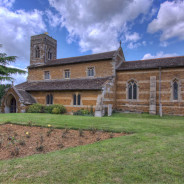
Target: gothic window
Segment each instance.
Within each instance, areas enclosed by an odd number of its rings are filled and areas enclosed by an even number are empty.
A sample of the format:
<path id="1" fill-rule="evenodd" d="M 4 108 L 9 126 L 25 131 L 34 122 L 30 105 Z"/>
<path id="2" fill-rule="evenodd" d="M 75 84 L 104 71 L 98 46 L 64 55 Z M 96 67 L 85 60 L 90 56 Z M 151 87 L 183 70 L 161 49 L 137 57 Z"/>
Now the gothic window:
<path id="1" fill-rule="evenodd" d="M 74 105 L 78 104 L 76 102 L 76 94 L 74 94 L 73 97 L 73 105 Z"/>
<path id="2" fill-rule="evenodd" d="M 35 58 L 40 58 L 40 50 L 38 46 L 37 46 L 35 50 Z"/>
<path id="3" fill-rule="evenodd" d="M 94 76 L 94 67 L 89 67 L 88 70 L 88 77 L 90 77 Z"/>
<path id="4" fill-rule="evenodd" d="M 46 80 L 50 79 L 50 72 L 49 71 L 45 71 L 44 76 Z"/>
<path id="5" fill-rule="evenodd" d="M 131 80 L 128 84 L 128 99 L 132 100 L 136 100 L 137 98 L 137 83 L 135 81 Z"/>
<path id="6" fill-rule="evenodd" d="M 46 104 L 49 105 L 53 104 L 53 95 L 52 94 L 48 94 L 46 97 Z"/>
<path id="7" fill-rule="evenodd" d="M 81 95 L 79 94 L 74 94 L 73 97 L 73 105 L 77 105 L 80 106 L 81 104 Z"/>
<path id="8" fill-rule="evenodd" d="M 52 54 L 51 49 L 49 49 L 48 54 L 48 59 L 51 60 L 52 58 Z"/>
<path id="9" fill-rule="evenodd" d="M 173 83 L 172 88 L 173 86 L 173 100 L 178 100 L 178 95 L 179 97 L 178 93 L 179 95 L 179 85 L 177 80 L 174 80 Z"/>
<path id="10" fill-rule="evenodd" d="M 69 79 L 70 77 L 70 70 L 66 70 L 64 71 L 65 77 L 65 79 Z"/>

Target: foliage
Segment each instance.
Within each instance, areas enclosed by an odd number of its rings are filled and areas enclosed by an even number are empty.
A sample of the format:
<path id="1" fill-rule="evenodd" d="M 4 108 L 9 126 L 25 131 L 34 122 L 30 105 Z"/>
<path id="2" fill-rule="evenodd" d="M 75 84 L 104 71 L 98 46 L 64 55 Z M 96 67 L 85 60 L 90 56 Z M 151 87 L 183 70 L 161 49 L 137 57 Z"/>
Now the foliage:
<path id="1" fill-rule="evenodd" d="M 10 84 L 5 84 L 7 85 L 0 85 L 0 106 L 1 104 L 1 100 L 5 93 L 5 90 L 11 86 Z"/>
<path id="2" fill-rule="evenodd" d="M 9 76 L 11 75 L 14 74 L 25 74 L 26 72 L 26 71 L 19 69 L 6 66 L 10 64 L 10 63 L 14 63 L 16 61 L 17 57 L 15 56 L 7 56 L 7 54 L 5 53 L 0 53 L 0 81 L 5 81 L 5 80 L 9 81 L 13 81 L 13 78 Z"/>
<path id="3" fill-rule="evenodd" d="M 39 104 L 35 103 L 37 104 L 30 105 L 27 110 L 27 113 L 47 113 L 58 114 L 62 114 L 66 112 L 66 108 L 62 105 L 56 105 L 58 104 L 46 106 Z"/>
<path id="4" fill-rule="evenodd" d="M 27 110 L 28 113 L 43 113 L 44 111 L 44 106 L 40 104 L 36 103 L 31 105 L 30 105 Z"/>
<path id="5" fill-rule="evenodd" d="M 56 104 L 55 105 L 51 105 L 47 106 L 44 107 L 44 112 L 47 113 L 58 114 L 62 114 L 66 112 L 66 108 L 62 105 Z"/>
<path id="6" fill-rule="evenodd" d="M 93 113 L 90 113 L 92 112 L 87 109 L 81 109 L 73 113 L 73 115 L 88 116 L 93 116 Z"/>
<path id="7" fill-rule="evenodd" d="M 54 109 L 53 107 L 52 114 L 60 114 L 61 113 L 60 108 L 56 107 Z"/>

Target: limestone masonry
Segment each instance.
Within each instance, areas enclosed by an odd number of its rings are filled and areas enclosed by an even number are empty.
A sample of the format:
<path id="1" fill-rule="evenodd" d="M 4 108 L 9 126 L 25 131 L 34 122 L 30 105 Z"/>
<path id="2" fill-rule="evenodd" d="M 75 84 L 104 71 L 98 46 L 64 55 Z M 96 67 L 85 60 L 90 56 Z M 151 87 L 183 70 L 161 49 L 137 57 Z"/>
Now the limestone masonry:
<path id="1" fill-rule="evenodd" d="M 28 66 L 28 77 L 26 82 L 12 87 L 8 89 L 2 100 L 2 104 L 1 109 L 3 113 L 25 112 L 27 107 L 32 104 L 37 103 L 46 105 L 55 104 L 61 104 L 65 106 L 68 113 L 84 108 L 93 108 L 96 116 L 102 116 L 106 113 L 111 115 L 112 110 L 127 112 L 136 112 L 140 113 L 145 112 L 152 114 L 184 115 L 184 56 L 135 61 L 130 61 L 126 62 L 121 45 L 117 50 L 108 52 L 83 56 L 59 59 L 56 59 L 57 53 L 57 41 L 46 34 L 31 36 L 30 61 L 30 66 Z M 51 98 L 54 100 L 49 100 Z"/>

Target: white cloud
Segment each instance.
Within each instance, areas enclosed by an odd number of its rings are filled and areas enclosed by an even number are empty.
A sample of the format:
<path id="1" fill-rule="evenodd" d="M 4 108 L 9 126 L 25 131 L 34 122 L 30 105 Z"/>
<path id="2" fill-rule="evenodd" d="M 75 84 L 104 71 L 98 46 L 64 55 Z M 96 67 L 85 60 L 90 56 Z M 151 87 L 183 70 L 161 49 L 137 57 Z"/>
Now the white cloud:
<path id="1" fill-rule="evenodd" d="M 168 40 L 168 39 L 176 37 L 182 40 L 184 40 L 184 1 L 180 0 L 175 0 L 177 1 L 167 1 L 161 4 L 157 17 L 157 18 L 152 21 L 148 26 L 148 32 L 150 33 L 154 33 L 160 31 L 162 32 L 161 37 L 161 41 Z"/>
<path id="2" fill-rule="evenodd" d="M 152 3 L 152 0 L 99 0 L 74 0 L 76 1 L 70 0 L 49 0 L 51 6 L 55 8 L 59 12 L 62 17 L 62 25 L 65 26 L 69 33 L 68 41 L 70 42 L 78 40 L 82 51 L 92 50 L 93 52 L 97 52 L 110 50 L 117 49 L 119 42 L 118 38 L 123 29 L 127 22 L 133 21 L 136 18 L 141 14 L 146 14 L 148 11 Z"/>
<path id="3" fill-rule="evenodd" d="M 15 1 L 16 0 L 0 0 L 0 6 L 10 8 L 12 7 Z"/>
<path id="4" fill-rule="evenodd" d="M 0 21 L 1 25 L 0 34 L 0 42 L 3 46 L 1 49 L 6 53 L 9 55 L 13 55 L 18 56 L 16 63 L 23 66 L 29 65 L 30 49 L 30 39 L 31 35 L 34 35 L 45 31 L 46 27 L 43 21 L 42 16 L 42 12 L 35 10 L 30 12 L 26 12 L 23 10 L 13 11 L 8 8 L 4 7 L 0 7 Z"/>
<path id="5" fill-rule="evenodd" d="M 135 42 L 141 39 L 140 35 L 136 32 L 135 32 L 131 34 L 126 33 L 128 34 L 125 34 L 126 41 L 130 41 Z"/>
<path id="6" fill-rule="evenodd" d="M 45 10 L 47 11 L 45 13 L 48 19 L 48 22 L 51 27 L 56 27 L 60 25 L 62 25 L 62 17 L 58 14 L 53 14 L 53 12 L 49 10 Z"/>
<path id="7" fill-rule="evenodd" d="M 162 58 L 166 57 L 170 57 L 177 56 L 177 54 L 175 53 L 171 53 L 165 54 L 164 52 L 160 52 L 155 55 L 151 55 L 150 53 L 145 54 L 142 59 L 142 60 L 149 59 Z"/>

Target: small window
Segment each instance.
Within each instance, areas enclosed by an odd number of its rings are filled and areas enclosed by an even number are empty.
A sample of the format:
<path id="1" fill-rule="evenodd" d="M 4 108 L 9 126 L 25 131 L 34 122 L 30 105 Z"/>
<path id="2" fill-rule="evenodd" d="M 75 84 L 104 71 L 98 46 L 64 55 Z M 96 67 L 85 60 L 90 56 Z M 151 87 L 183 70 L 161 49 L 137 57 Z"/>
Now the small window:
<path id="1" fill-rule="evenodd" d="M 40 50 L 38 46 L 37 46 L 35 50 L 35 58 L 40 58 Z"/>
<path id="2" fill-rule="evenodd" d="M 178 100 L 178 88 L 179 90 L 178 82 L 179 81 L 175 80 L 173 82 L 173 100 Z"/>
<path id="3" fill-rule="evenodd" d="M 76 94 L 74 94 L 73 97 L 73 105 L 77 105 L 76 100 Z"/>
<path id="4" fill-rule="evenodd" d="M 94 67 L 90 67 L 89 69 L 88 67 L 88 75 L 89 77 L 94 76 Z"/>
<path id="5" fill-rule="evenodd" d="M 49 105 L 53 104 L 53 96 L 54 95 L 50 94 L 46 96 L 46 104 Z"/>
<path id="6" fill-rule="evenodd" d="M 137 85 L 135 81 L 130 81 L 128 84 L 128 99 L 132 100 L 136 100 L 137 98 Z"/>
<path id="7" fill-rule="evenodd" d="M 49 71 L 45 71 L 45 78 L 46 80 L 50 79 L 50 75 Z"/>
<path id="8" fill-rule="evenodd" d="M 49 49 L 48 54 L 48 59 L 51 60 L 52 58 L 52 54 L 51 49 Z"/>
<path id="9" fill-rule="evenodd" d="M 81 95 L 79 93 L 78 95 L 74 94 L 73 97 L 73 105 L 77 105 L 80 106 L 81 104 Z"/>
<path id="10" fill-rule="evenodd" d="M 64 71 L 65 73 L 65 79 L 69 79 L 70 77 L 70 70 L 66 70 Z"/>
<path id="11" fill-rule="evenodd" d="M 81 97 L 79 93 L 78 95 L 78 105 L 82 104 L 81 103 Z"/>

